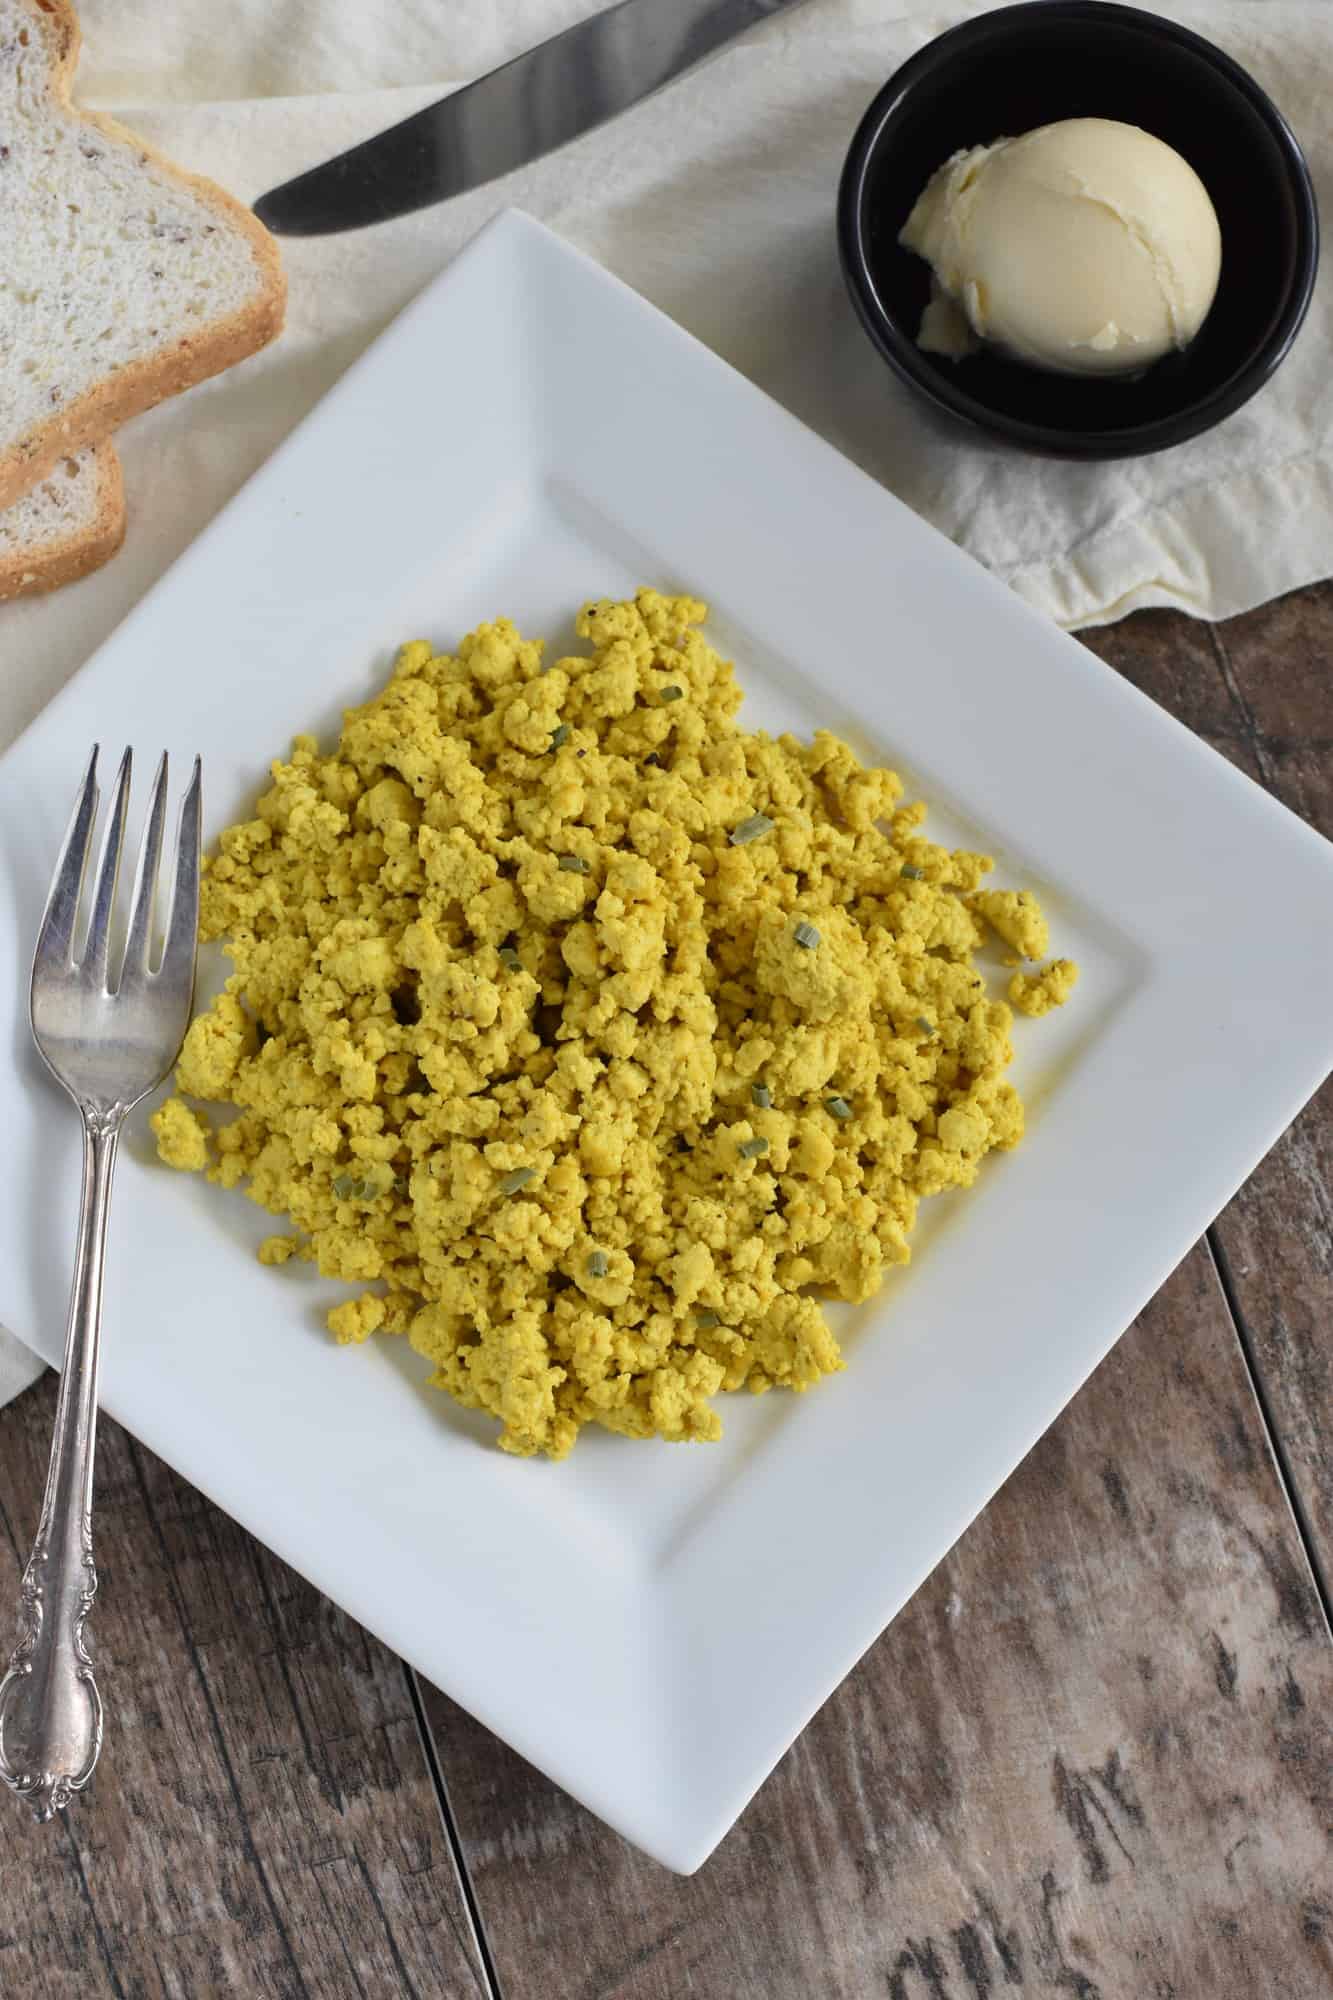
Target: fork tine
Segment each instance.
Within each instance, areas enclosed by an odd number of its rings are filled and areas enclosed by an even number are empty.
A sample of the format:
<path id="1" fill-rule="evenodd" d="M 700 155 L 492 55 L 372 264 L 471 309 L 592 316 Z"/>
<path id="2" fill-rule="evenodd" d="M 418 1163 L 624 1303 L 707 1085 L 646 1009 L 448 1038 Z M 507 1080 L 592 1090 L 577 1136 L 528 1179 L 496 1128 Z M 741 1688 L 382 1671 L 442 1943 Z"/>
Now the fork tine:
<path id="1" fill-rule="evenodd" d="M 162 843 L 168 775 L 168 758 L 164 751 L 157 769 L 137 862 L 124 964 L 125 974 L 146 970 L 152 942 L 152 924 Z"/>
<path id="2" fill-rule="evenodd" d="M 160 971 L 162 975 L 177 978 L 188 975 L 192 988 L 198 929 L 201 831 L 201 759 L 196 755 L 191 780 L 181 804 L 172 898 Z"/>
<path id="3" fill-rule="evenodd" d="M 123 755 L 102 841 L 83 961 L 83 970 L 100 984 L 105 982 L 132 767 L 132 753 L 128 747 Z"/>
<path id="4" fill-rule="evenodd" d="M 40 927 L 34 965 L 69 965 L 91 834 L 96 817 L 100 795 L 96 780 L 99 746 L 94 745 L 59 856 Z"/>

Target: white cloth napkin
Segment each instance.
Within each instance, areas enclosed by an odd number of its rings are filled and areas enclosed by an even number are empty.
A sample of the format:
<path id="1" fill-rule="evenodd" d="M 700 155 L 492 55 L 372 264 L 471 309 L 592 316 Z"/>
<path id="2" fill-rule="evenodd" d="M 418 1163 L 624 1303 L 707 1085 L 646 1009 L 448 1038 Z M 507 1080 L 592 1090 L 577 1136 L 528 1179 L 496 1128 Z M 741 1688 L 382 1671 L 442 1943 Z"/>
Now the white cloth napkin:
<path id="1" fill-rule="evenodd" d="M 1152 459 L 1084 467 L 1033 460 L 972 442 L 943 427 L 892 379 L 856 324 L 837 269 L 832 215 L 840 163 L 864 108 L 896 65 L 983 0 L 808 0 L 626 116 L 493 187 L 370 231 L 284 245 L 290 284 L 289 328 L 270 351 L 128 426 L 120 441 L 132 517 L 124 551 L 98 575 L 44 599 L 0 609 L 0 747 L 8 743 L 364 346 L 499 207 L 522 205 L 621 275 L 1065 626 L 1098 624 L 1142 605 L 1168 604 L 1217 619 L 1333 570 L 1333 275 L 1323 279 L 1295 354 L 1256 400 L 1207 437 Z M 85 0 L 77 96 L 121 116 L 181 163 L 214 177 L 248 200 L 588 13 L 590 0 L 291 0 L 279 11 L 267 0 Z M 1273 94 L 1307 149 L 1327 215 L 1333 215 L 1333 4 L 1328 0 L 1157 0 L 1158 10 L 1191 24 L 1231 51 Z M 0 1401 L 19 1386 L 12 1341 L 0 1338 Z"/>

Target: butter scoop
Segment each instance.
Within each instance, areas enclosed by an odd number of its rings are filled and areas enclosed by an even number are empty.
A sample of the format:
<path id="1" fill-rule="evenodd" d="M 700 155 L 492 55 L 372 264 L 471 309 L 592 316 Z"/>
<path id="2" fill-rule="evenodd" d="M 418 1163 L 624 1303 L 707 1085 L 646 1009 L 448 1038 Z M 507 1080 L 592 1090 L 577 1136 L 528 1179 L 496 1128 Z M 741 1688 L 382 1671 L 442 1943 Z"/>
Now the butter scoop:
<path id="1" fill-rule="evenodd" d="M 1194 169 L 1171 147 L 1138 127 L 1107 119 L 1081 117 L 956 153 L 930 178 L 898 239 L 932 265 L 934 285 L 917 344 L 956 359 L 989 341 L 1033 366 L 1072 375 L 1136 373 L 1195 338 L 1214 300 L 1221 267 L 1221 235 L 1213 203 Z"/>

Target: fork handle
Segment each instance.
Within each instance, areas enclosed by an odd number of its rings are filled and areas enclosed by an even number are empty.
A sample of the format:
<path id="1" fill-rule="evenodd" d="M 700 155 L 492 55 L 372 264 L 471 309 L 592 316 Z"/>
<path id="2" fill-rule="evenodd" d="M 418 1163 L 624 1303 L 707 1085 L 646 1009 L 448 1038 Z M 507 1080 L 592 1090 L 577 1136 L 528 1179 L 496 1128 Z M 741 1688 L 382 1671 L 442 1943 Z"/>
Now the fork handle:
<path id="1" fill-rule="evenodd" d="M 97 1587 L 91 1531 L 101 1313 L 109 1199 L 124 1109 L 81 1108 L 84 1127 L 83 1178 L 75 1267 L 50 1462 L 36 1540 L 21 1583 L 21 1633 L 0 1688 L 0 1779 L 32 1805 L 38 1820 L 47 1820 L 90 1780 L 101 1746 L 104 1715 L 83 1633 Z"/>

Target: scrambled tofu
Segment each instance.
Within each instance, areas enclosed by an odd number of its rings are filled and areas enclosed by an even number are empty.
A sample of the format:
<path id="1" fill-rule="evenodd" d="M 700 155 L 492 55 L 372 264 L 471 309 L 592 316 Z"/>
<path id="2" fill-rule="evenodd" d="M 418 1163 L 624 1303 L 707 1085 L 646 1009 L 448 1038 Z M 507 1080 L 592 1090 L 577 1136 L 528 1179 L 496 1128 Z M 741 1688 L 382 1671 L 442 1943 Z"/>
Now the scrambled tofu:
<path id="1" fill-rule="evenodd" d="M 1058 959 L 1034 975 L 1018 970 L 1009 982 L 1008 997 L 1013 1006 L 1025 1015 L 1038 1017 L 1065 1003 L 1070 996 L 1078 978 L 1078 967 L 1072 960 Z"/>
<path id="2" fill-rule="evenodd" d="M 1047 925 L 1029 893 L 982 890 L 988 858 L 930 844 L 894 772 L 863 768 L 849 746 L 823 731 L 810 743 L 741 730 L 733 671 L 702 637 L 703 605 L 643 590 L 633 602 L 589 604 L 577 626 L 590 651 L 551 663 L 506 620 L 480 627 L 450 657 L 410 642 L 381 694 L 348 714 L 333 755 L 301 736 L 250 819 L 227 830 L 204 875 L 202 935 L 225 939 L 235 972 L 186 1036 L 176 1081 L 187 1097 L 237 1108 L 215 1128 L 177 1097 L 153 1118 L 162 1159 L 237 1188 L 289 1226 L 259 1249 L 267 1265 L 298 1256 L 356 1291 L 328 1315 L 339 1341 L 405 1334 L 451 1396 L 496 1416 L 506 1450 L 563 1457 L 587 1422 L 633 1437 L 715 1439 L 719 1390 L 810 1387 L 843 1365 L 820 1301 L 868 1299 L 905 1262 L 920 1198 L 973 1183 L 985 1154 L 1021 1138 L 1023 1109 L 1009 1081 L 1011 1009 L 990 996 L 972 960 L 987 924 L 1018 954 L 1043 955 Z M 1030 1013 L 1066 998 L 1073 971 L 1063 960 L 1011 994 Z"/>
<path id="3" fill-rule="evenodd" d="M 1034 897 L 1027 891 L 992 890 L 978 893 L 973 899 L 973 907 L 1011 949 L 1010 963 L 1016 963 L 1019 958 L 1033 960 L 1042 958 L 1049 949 L 1049 934 L 1045 917 Z"/>
<path id="4" fill-rule="evenodd" d="M 179 1097 L 166 1100 L 153 1119 L 159 1157 L 166 1163 L 183 1171 L 202 1171 L 209 1165 L 208 1142 L 209 1126 L 205 1115 L 190 1109 Z"/>

